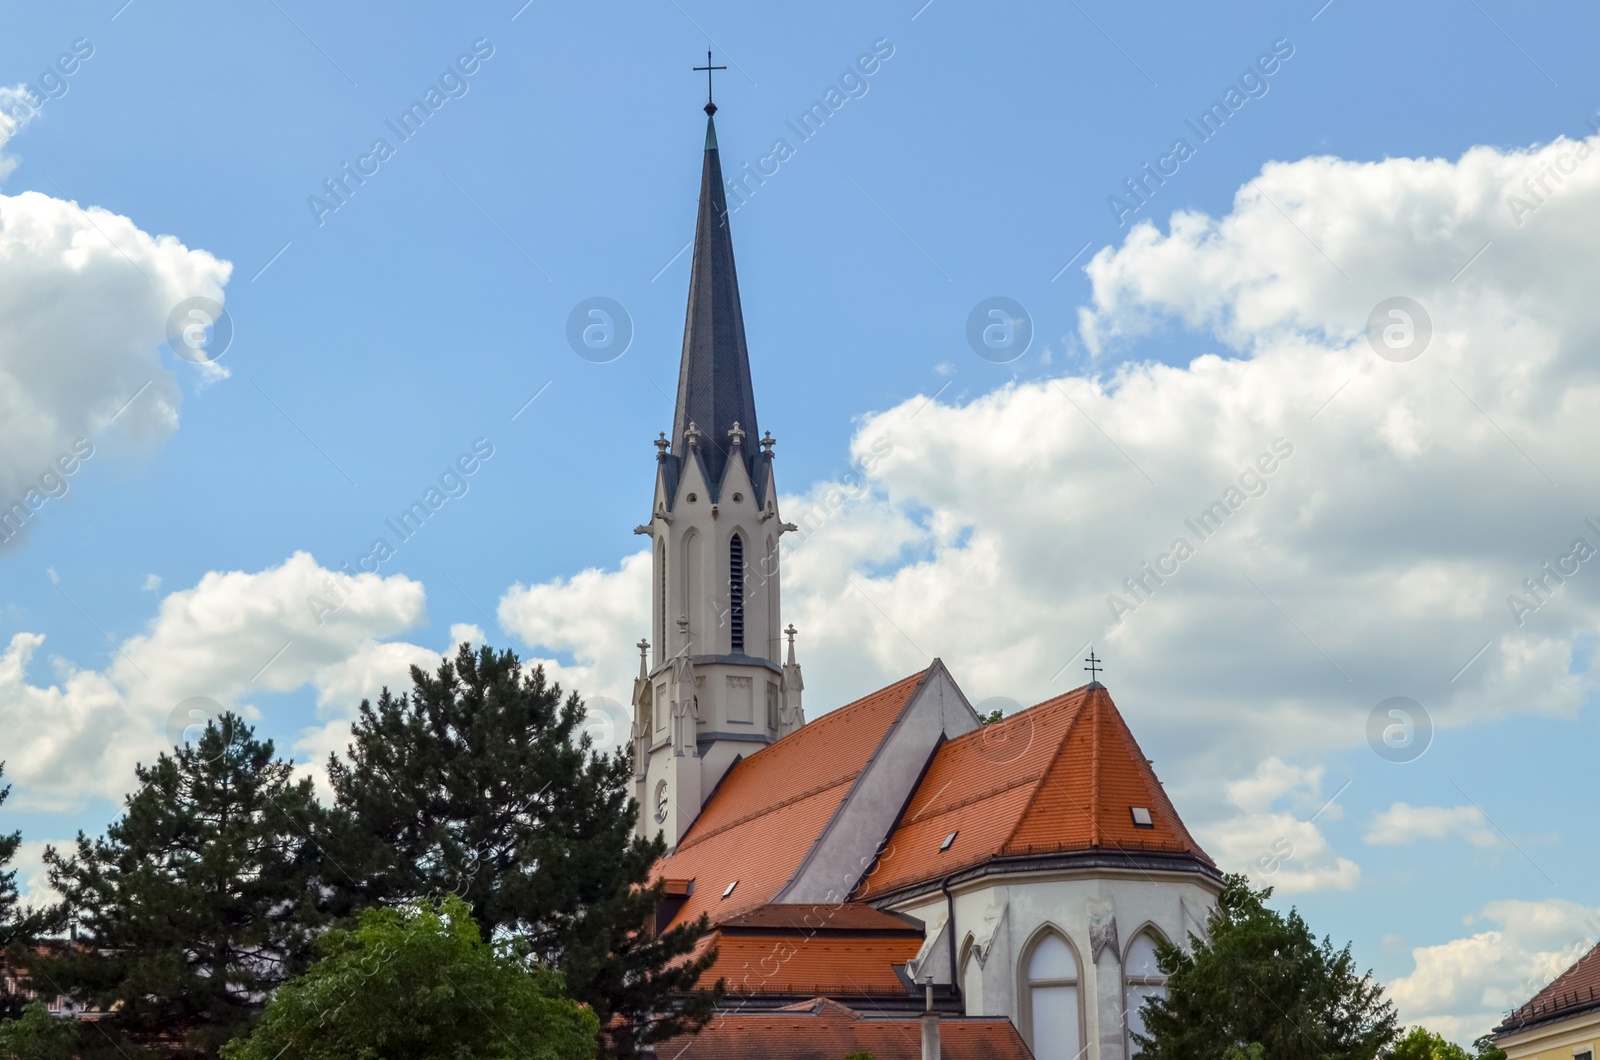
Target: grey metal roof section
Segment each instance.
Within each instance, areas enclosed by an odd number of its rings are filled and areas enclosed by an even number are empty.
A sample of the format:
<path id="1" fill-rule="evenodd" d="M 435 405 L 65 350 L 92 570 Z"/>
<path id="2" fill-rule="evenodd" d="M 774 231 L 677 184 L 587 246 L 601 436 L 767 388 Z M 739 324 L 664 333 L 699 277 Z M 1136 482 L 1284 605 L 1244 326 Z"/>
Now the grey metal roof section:
<path id="1" fill-rule="evenodd" d="M 737 421 L 744 434 L 742 452 L 754 483 L 759 434 L 724 188 L 713 122 L 708 116 L 708 122 L 681 363 L 672 436 L 672 452 L 679 457 L 688 456 L 685 434 L 692 421 L 700 432 L 700 447 L 713 489 L 721 485 L 728 457 L 729 431 Z"/>

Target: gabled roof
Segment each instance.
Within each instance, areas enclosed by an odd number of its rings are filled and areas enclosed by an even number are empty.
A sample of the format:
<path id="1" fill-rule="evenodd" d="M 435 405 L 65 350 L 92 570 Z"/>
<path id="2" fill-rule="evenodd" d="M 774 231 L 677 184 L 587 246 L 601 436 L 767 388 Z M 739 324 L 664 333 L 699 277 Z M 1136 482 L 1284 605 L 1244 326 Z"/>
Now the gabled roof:
<path id="1" fill-rule="evenodd" d="M 1189 857 L 1214 870 L 1214 864 L 1188 833 L 1105 688 L 1096 682 L 946 742 L 938 751 L 886 844 L 875 868 L 855 894 L 858 899 L 870 899 L 999 858 L 1095 850 L 1155 852 Z M 1148 812 L 1150 825 L 1143 828 L 1134 817 L 1135 807 Z"/>
<path id="2" fill-rule="evenodd" d="M 1562 1019 L 1600 1009 L 1600 945 L 1596 945 L 1526 1003 L 1509 1014 L 1496 1031 L 1497 1035 L 1504 1035 L 1532 1026 Z"/>
<path id="3" fill-rule="evenodd" d="M 694 880 L 693 891 L 672 922 L 687 923 L 708 912 L 715 922 L 767 904 L 788 884 L 841 805 L 867 763 L 922 682 L 925 670 L 822 716 L 730 767 L 675 851 L 656 864 L 655 876 Z"/>
<path id="4" fill-rule="evenodd" d="M 728 433 L 736 421 L 745 434 L 742 450 L 753 485 L 758 482 L 753 456 L 759 452 L 756 413 L 725 194 L 713 119 L 708 120 L 682 355 L 672 435 L 672 452 L 681 459 L 690 456 L 684 437 L 691 421 L 700 433 L 699 451 L 704 460 L 709 488 L 715 493 L 722 483 L 730 443 Z"/>
<path id="5" fill-rule="evenodd" d="M 768 1060 L 837 1060 L 853 1052 L 868 1051 L 878 1060 L 921 1060 L 921 1029 L 918 1017 L 875 1018 L 836 1002 L 820 998 L 769 1012 L 721 1014 L 692 1038 L 678 1039 L 657 1048 L 662 1056 L 669 1056 L 680 1042 L 685 1049 L 684 1056 L 693 1060 L 745 1060 L 755 1056 Z M 940 1043 L 943 1060 L 1032 1060 L 1032 1055 L 1009 1019 L 1002 1017 L 943 1017 L 940 1021 Z"/>

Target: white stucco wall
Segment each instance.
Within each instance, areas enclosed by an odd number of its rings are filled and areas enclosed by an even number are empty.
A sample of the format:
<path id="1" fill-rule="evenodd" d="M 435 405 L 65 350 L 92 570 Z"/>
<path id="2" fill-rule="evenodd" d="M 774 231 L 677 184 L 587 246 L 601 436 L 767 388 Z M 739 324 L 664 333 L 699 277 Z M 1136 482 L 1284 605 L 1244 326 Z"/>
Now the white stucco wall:
<path id="1" fill-rule="evenodd" d="M 1216 884 L 1199 874 L 1102 869 L 992 876 L 953 887 L 957 960 L 965 962 L 959 970 L 968 1015 L 1004 1015 L 1012 1020 L 1037 1054 L 1050 1055 L 1049 1043 L 1036 1042 L 1027 997 L 1027 956 L 1043 931 L 1053 928 L 1067 940 L 1077 960 L 1081 1039 L 1063 1054 L 1074 1057 L 1084 1045 L 1086 1060 L 1128 1060 L 1123 960 L 1137 933 L 1153 928 L 1161 937 L 1178 942 L 1199 931 L 1219 889 Z M 935 931 L 945 916 L 946 899 L 936 892 L 888 907 L 919 918 Z M 1116 923 L 1116 949 L 1105 948 L 1096 962 L 1091 956 L 1090 917 L 1097 909 Z M 928 949 L 925 967 L 912 970 L 919 978 L 931 970 L 936 982 L 950 983 L 948 939 L 941 930 L 939 940 Z M 998 913 L 1000 918 L 981 962 L 971 946 Z"/>

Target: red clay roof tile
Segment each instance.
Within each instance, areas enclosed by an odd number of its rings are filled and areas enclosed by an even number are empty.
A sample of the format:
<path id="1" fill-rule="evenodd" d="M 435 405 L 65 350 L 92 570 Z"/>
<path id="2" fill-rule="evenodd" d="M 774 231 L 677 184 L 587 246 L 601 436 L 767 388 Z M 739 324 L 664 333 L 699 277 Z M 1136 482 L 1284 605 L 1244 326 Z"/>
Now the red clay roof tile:
<path id="1" fill-rule="evenodd" d="M 1192 855 L 1210 866 L 1211 860 L 1188 833 L 1104 687 L 1086 686 L 944 743 L 940 748 L 873 870 L 854 897 L 877 896 L 1003 856 L 1090 849 L 1149 850 Z M 1131 812 L 1135 806 L 1149 810 L 1152 827 L 1137 827 Z M 939 849 L 951 832 L 956 834 L 948 850 Z"/>
<path id="2" fill-rule="evenodd" d="M 1501 1033 L 1511 1032 L 1524 1027 L 1553 1020 L 1568 1015 L 1600 1008 L 1600 944 L 1586 953 L 1526 1003 L 1512 1012 L 1497 1030 Z"/>
<path id="3" fill-rule="evenodd" d="M 834 814 L 850 788 L 926 674 L 913 675 L 813 721 L 731 767 L 675 851 L 656 864 L 655 876 L 696 880 L 692 894 L 674 918 L 673 924 L 691 922 L 705 912 L 716 921 L 766 904 L 787 884 Z M 724 900 L 724 890 L 737 879 L 739 886 Z"/>
<path id="4" fill-rule="evenodd" d="M 835 904 L 771 904 L 721 920 L 719 925 L 724 931 L 745 930 L 768 933 L 785 931 L 809 935 L 821 932 L 867 932 L 924 937 L 924 928 L 910 917 L 879 910 L 869 905 L 852 902 Z"/>
<path id="5" fill-rule="evenodd" d="M 845 934 L 819 934 L 807 937 L 792 933 L 731 935 L 717 931 L 718 960 L 699 985 L 707 987 L 725 978 L 731 996 L 758 994 L 863 996 L 868 995 L 907 995 L 907 985 L 893 970 L 915 956 L 922 944 L 921 935 L 892 937 Z"/>
<path id="6" fill-rule="evenodd" d="M 663 1057 L 681 1054 L 691 1060 L 831 1060 L 859 1051 L 869 1052 L 878 1060 L 921 1060 L 921 1029 L 918 1017 L 870 1018 L 845 1006 L 821 998 L 775 1011 L 718 1015 L 694 1038 L 675 1039 L 657 1048 Z M 945 1017 L 940 1020 L 941 1054 L 945 1060 L 1032 1060 L 1032 1055 L 1011 1022 L 1003 1017 Z"/>

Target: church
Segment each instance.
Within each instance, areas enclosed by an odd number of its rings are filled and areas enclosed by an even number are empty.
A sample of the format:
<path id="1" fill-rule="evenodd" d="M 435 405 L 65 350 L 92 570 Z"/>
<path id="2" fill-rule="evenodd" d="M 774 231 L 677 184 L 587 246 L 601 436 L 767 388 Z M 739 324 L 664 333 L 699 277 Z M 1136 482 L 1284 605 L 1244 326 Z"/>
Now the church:
<path id="1" fill-rule="evenodd" d="M 708 114 L 683 347 L 671 434 L 659 437 L 650 521 L 634 531 L 650 538 L 653 557 L 649 626 L 632 695 L 631 747 L 641 835 L 663 834 L 668 850 L 654 870 L 667 895 L 655 917 L 658 929 L 708 916 L 712 930 L 701 944 L 720 953 L 707 982 L 727 981 L 723 1010 L 699 1034 L 663 1043 L 659 1056 L 839 1058 L 860 1050 L 877 1057 L 1126 1060 L 1143 998 L 1163 992 L 1154 943 L 1199 934 L 1221 888 L 1221 872 L 1186 829 L 1109 692 L 1099 681 L 985 724 L 941 661 L 806 721 L 795 627 L 783 625 L 779 542 L 790 525 L 779 514 L 773 437 L 759 426 L 711 102 Z"/>

